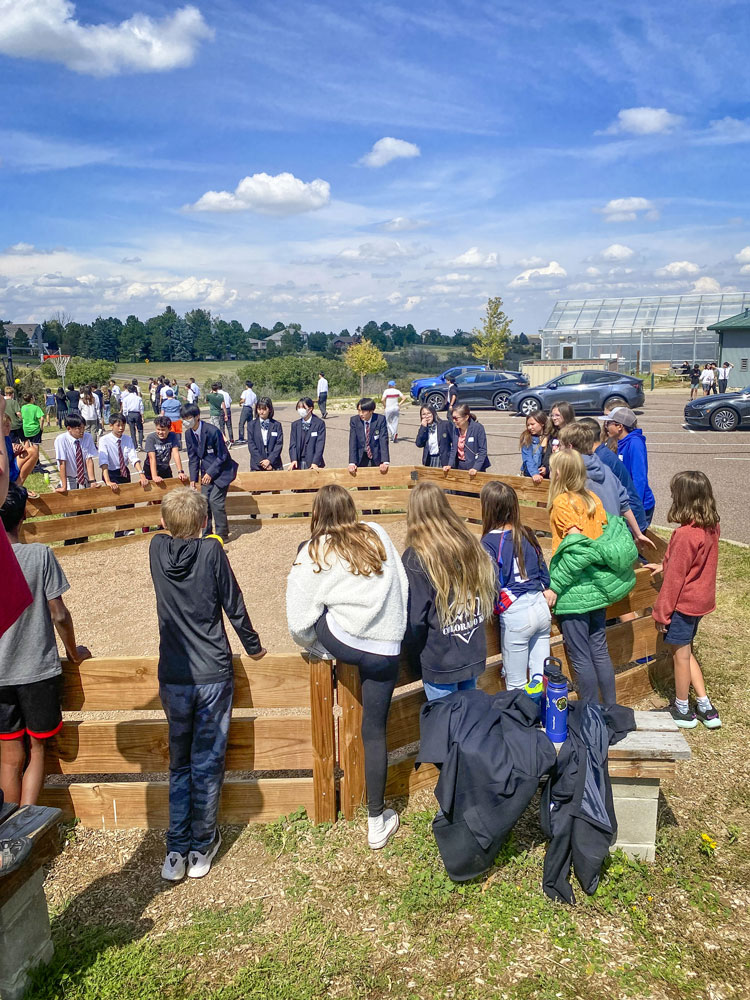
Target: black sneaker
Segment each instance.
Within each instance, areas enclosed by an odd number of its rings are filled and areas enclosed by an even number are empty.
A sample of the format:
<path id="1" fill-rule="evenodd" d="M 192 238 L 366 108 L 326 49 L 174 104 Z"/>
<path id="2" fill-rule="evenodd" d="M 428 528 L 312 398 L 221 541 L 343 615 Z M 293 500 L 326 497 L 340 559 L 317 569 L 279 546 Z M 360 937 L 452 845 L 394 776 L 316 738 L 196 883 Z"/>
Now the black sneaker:
<path id="1" fill-rule="evenodd" d="M 692 729 L 697 727 L 697 719 L 694 712 L 689 707 L 686 713 L 681 712 L 675 703 L 672 703 L 668 709 L 672 718 L 678 727 L 686 729 Z"/>
<path id="2" fill-rule="evenodd" d="M 697 718 L 706 728 L 713 729 L 721 728 L 722 725 L 717 708 L 714 705 L 705 712 L 700 709 L 700 706 L 696 705 L 695 714 Z"/>

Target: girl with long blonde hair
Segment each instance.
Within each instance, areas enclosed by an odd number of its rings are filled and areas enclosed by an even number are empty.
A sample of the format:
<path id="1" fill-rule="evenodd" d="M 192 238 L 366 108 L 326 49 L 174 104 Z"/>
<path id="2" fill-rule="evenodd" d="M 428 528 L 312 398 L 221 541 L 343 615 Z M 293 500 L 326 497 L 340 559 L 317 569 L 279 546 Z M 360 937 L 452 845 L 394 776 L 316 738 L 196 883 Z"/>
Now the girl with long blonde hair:
<path id="1" fill-rule="evenodd" d="M 502 609 L 498 615 L 505 682 L 507 690 L 523 688 L 532 676 L 543 673 L 544 661 L 550 654 L 551 607 L 555 604 L 555 595 L 550 589 L 549 571 L 534 533 L 522 524 L 518 498 L 513 488 L 503 482 L 493 481 L 483 487 L 480 495 L 483 521 L 483 534 L 481 543 L 497 567 L 498 609 Z"/>
<path id="2" fill-rule="evenodd" d="M 362 736 L 368 803 L 368 844 L 373 849 L 383 848 L 400 825 L 396 811 L 385 809 L 384 798 L 387 769 L 386 723 L 398 672 L 400 650 L 407 623 L 408 582 L 401 560 L 384 528 L 375 523 L 360 522 L 351 493 L 338 484 L 321 487 L 314 500 L 311 521 L 312 538 L 301 545 L 288 576 L 286 597 L 288 626 L 293 640 L 316 658 L 335 659 L 359 668 L 363 707 Z"/>
<path id="3" fill-rule="evenodd" d="M 475 688 L 478 676 L 485 670 L 486 642 L 484 623 L 492 614 L 496 589 L 494 566 L 476 537 L 453 510 L 443 490 L 436 483 L 420 482 L 410 492 L 407 514 L 407 547 L 402 558 L 409 583 L 409 610 L 406 642 L 412 662 L 419 663 L 426 695 L 431 700 L 457 691 Z"/>

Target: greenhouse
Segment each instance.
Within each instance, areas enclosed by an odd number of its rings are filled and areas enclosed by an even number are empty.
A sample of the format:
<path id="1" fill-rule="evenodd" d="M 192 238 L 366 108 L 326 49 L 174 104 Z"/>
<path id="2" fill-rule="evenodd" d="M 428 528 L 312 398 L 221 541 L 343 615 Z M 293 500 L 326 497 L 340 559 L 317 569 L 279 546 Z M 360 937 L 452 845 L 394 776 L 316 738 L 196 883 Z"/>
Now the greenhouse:
<path id="1" fill-rule="evenodd" d="M 540 331 L 542 342 L 542 358 L 565 360 L 602 358 L 620 362 L 624 366 L 635 366 L 639 360 L 641 370 L 648 370 L 652 362 L 677 364 L 685 360 L 701 363 L 718 359 L 718 338 L 716 333 L 707 331 L 707 327 L 750 307 L 750 292 L 729 292 L 725 293 L 563 300 L 556 303 L 546 324 Z"/>

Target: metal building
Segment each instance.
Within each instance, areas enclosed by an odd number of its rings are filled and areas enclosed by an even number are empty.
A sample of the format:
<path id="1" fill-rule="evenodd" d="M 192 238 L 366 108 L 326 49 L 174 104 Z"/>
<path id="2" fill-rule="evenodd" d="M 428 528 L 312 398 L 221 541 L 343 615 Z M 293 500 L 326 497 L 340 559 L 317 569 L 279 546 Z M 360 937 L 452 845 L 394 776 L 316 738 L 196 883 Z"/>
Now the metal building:
<path id="1" fill-rule="evenodd" d="M 543 359 L 565 360 L 602 358 L 617 361 L 625 368 L 634 367 L 640 359 L 640 370 L 649 370 L 651 363 L 705 362 L 718 360 L 718 336 L 709 327 L 750 307 L 750 292 L 723 293 L 565 300 L 556 303 L 545 326 L 541 330 Z"/>
<path id="2" fill-rule="evenodd" d="M 750 309 L 746 308 L 743 312 L 713 324 L 710 329 L 718 334 L 719 342 L 719 352 L 718 361 L 720 365 L 727 361 L 733 365 L 730 380 L 730 386 L 744 387 L 750 383 Z"/>

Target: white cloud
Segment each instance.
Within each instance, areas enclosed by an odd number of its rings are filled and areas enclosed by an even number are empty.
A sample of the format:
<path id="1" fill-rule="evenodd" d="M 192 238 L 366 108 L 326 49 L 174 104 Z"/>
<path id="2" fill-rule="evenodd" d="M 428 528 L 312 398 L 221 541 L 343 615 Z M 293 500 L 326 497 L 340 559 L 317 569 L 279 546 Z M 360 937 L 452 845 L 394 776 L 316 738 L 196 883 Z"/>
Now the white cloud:
<path id="1" fill-rule="evenodd" d="M 498 266 L 498 256 L 496 252 L 485 254 L 481 252 L 475 245 L 449 262 L 450 266 L 461 267 L 494 268 Z"/>
<path id="2" fill-rule="evenodd" d="M 378 227 L 381 231 L 392 232 L 396 232 L 411 231 L 423 228 L 428 224 L 426 222 L 406 217 L 398 216 L 382 224 Z"/>
<path id="3" fill-rule="evenodd" d="M 601 273 L 600 269 L 594 266 L 591 266 L 586 269 L 586 274 L 591 277 L 595 277 L 600 275 Z"/>
<path id="4" fill-rule="evenodd" d="M 639 217 L 639 213 L 645 213 L 644 218 L 649 219 L 658 218 L 658 211 L 652 201 L 642 197 L 627 197 L 610 200 L 602 209 L 596 210 L 602 213 L 606 222 L 615 222 L 634 221 Z"/>
<path id="5" fill-rule="evenodd" d="M 141 262 L 142 258 L 138 256 L 134 256 L 132 257 L 127 257 L 121 258 L 120 263 L 127 264 L 136 264 Z"/>
<path id="6" fill-rule="evenodd" d="M 3 252 L 5 254 L 23 256 L 33 255 L 38 252 L 33 244 L 31 244 L 24 242 L 19 242 L 6 248 Z"/>
<path id="7" fill-rule="evenodd" d="M 615 121 L 602 134 L 617 134 L 626 133 L 634 135 L 651 135 L 671 132 L 682 123 L 683 118 L 670 112 L 665 108 L 654 108 L 645 106 L 620 110 Z"/>
<path id="8" fill-rule="evenodd" d="M 319 178 L 307 183 L 286 172 L 273 176 L 262 172 L 244 178 L 239 183 L 234 192 L 224 191 L 207 191 L 195 204 L 185 207 L 196 211 L 227 212 L 252 211 L 260 214 L 284 216 L 320 209 L 330 202 L 330 184 Z"/>
<path id="9" fill-rule="evenodd" d="M 173 14 L 157 20 L 140 12 L 117 24 L 82 25 L 75 17 L 75 4 L 69 0 L 0 0 L 0 52 L 8 56 L 61 63 L 75 72 L 102 77 L 123 73 L 164 71 L 191 65 L 200 41 L 213 37 L 213 31 L 206 25 L 199 10 L 193 6 L 182 7 Z"/>
<path id="10" fill-rule="evenodd" d="M 736 261 L 741 264 L 750 264 L 750 244 L 740 250 L 735 256 Z"/>
<path id="11" fill-rule="evenodd" d="M 394 305 L 398 303 L 402 298 L 401 293 L 395 291 L 388 295 L 386 300 L 389 304 Z"/>
<path id="12" fill-rule="evenodd" d="M 384 137 L 375 142 L 371 150 L 360 159 L 359 163 L 367 167 L 378 168 L 386 165 L 396 159 L 403 158 L 413 158 L 421 155 L 420 148 L 415 144 L 391 137 Z"/>
<path id="13" fill-rule="evenodd" d="M 635 255 L 635 251 L 627 246 L 617 243 L 613 243 L 601 252 L 601 257 L 607 261 L 623 261 L 628 260 Z"/>
<path id="14" fill-rule="evenodd" d="M 694 263 L 686 260 L 681 261 L 673 261 L 658 269 L 655 273 L 660 276 L 677 277 L 690 276 L 699 273 L 700 267 Z"/>
<path id="15" fill-rule="evenodd" d="M 567 277 L 567 272 L 558 262 L 553 260 L 547 265 L 543 267 L 532 268 L 525 270 L 515 277 L 510 283 L 510 287 L 519 287 L 537 284 L 551 278 L 557 279 Z"/>
<path id="16" fill-rule="evenodd" d="M 532 268 L 540 266 L 544 264 L 544 258 L 535 256 L 525 258 L 521 258 L 516 262 L 519 267 L 524 268 Z"/>
<path id="17" fill-rule="evenodd" d="M 347 248 L 339 252 L 331 263 L 340 264 L 341 260 L 373 263 L 375 264 L 398 259 L 407 259 L 417 257 L 425 250 L 417 245 L 404 244 L 397 241 L 389 242 L 368 242 L 353 248 Z"/>
<path id="18" fill-rule="evenodd" d="M 704 276 L 695 281 L 693 284 L 692 291 L 696 293 L 711 293 L 720 292 L 722 289 L 720 283 L 715 278 Z"/>
<path id="19" fill-rule="evenodd" d="M 404 307 L 405 311 L 411 311 L 418 305 L 422 302 L 422 296 L 411 296 L 407 298 Z"/>
<path id="20" fill-rule="evenodd" d="M 481 279 L 472 278 L 471 274 L 465 273 L 451 272 L 437 277 L 434 279 L 439 282 L 454 283 L 475 281 Z"/>
<path id="21" fill-rule="evenodd" d="M 729 116 L 711 121 L 707 129 L 695 137 L 693 141 L 699 145 L 729 145 L 750 142 L 750 120 L 741 120 Z"/>

